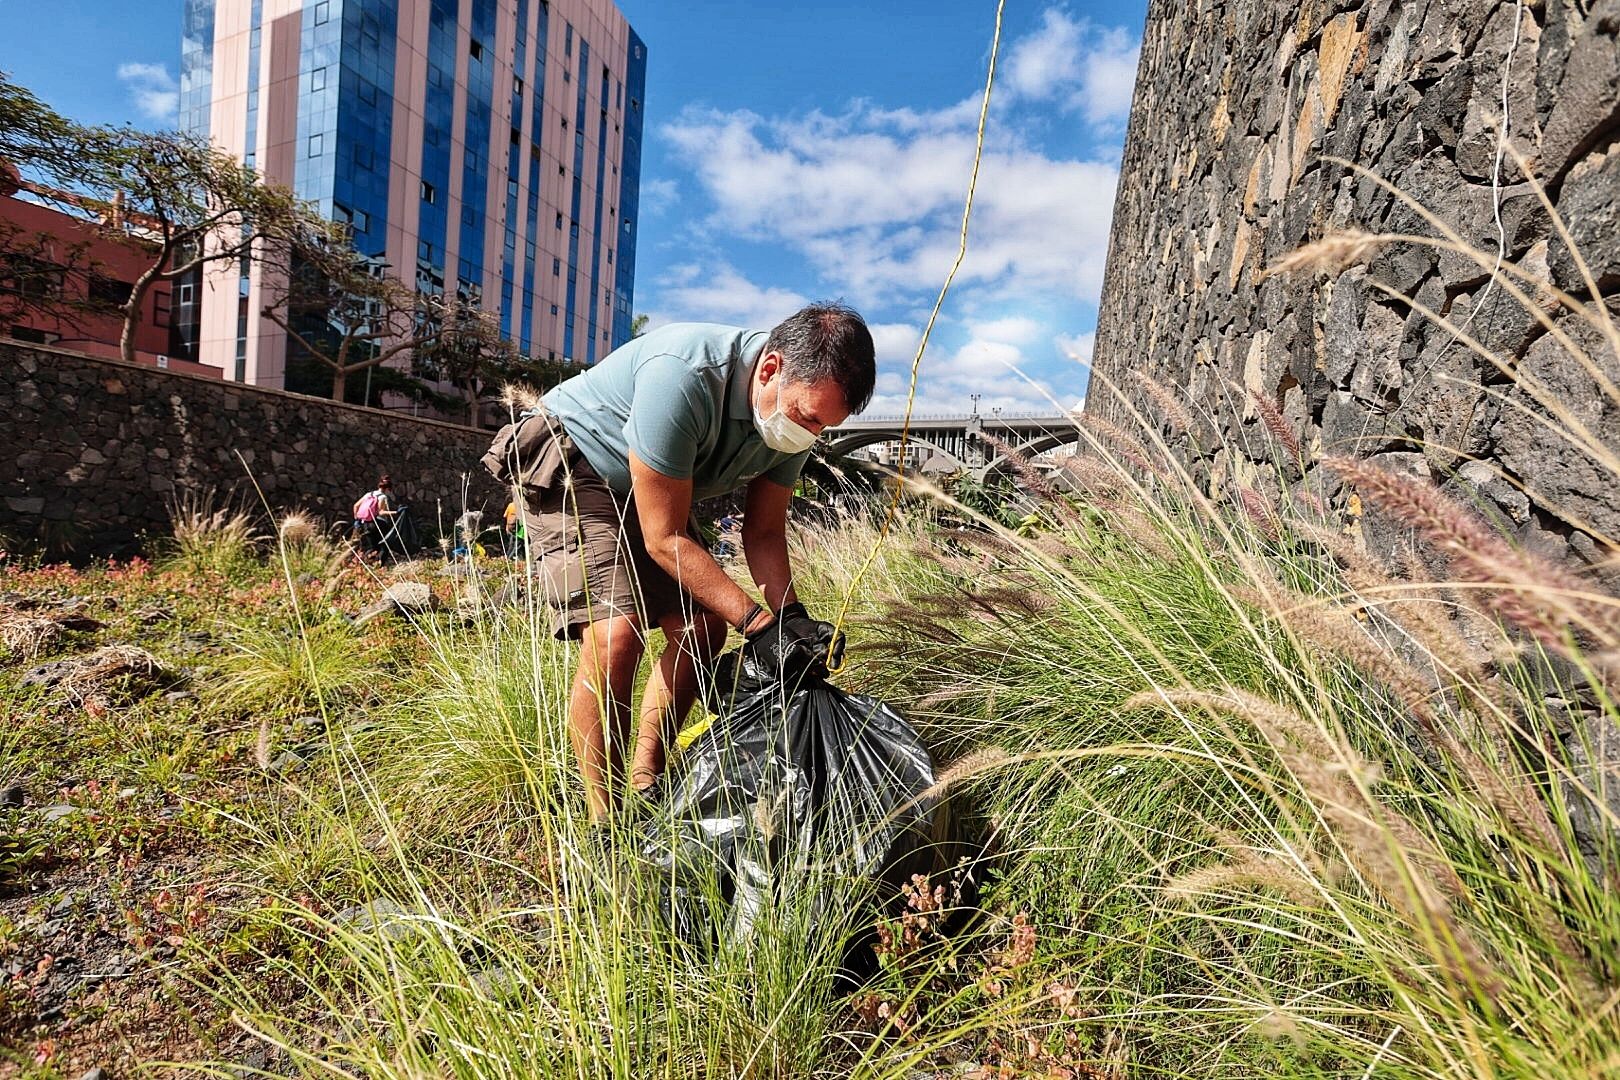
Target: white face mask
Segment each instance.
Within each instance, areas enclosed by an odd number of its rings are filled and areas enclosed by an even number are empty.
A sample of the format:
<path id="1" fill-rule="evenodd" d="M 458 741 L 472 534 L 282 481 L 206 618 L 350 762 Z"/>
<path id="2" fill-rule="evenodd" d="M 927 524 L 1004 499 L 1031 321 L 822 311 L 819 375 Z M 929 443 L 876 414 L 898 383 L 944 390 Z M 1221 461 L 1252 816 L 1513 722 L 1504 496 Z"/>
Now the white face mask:
<path id="1" fill-rule="evenodd" d="M 796 454 L 809 450 L 816 441 L 817 435 L 791 420 L 781 408 L 781 375 L 779 371 L 773 379 L 777 387 L 776 408 L 768 415 L 762 415 L 756 410 L 754 417 L 756 427 L 766 445 L 770 448 L 781 453 Z"/>

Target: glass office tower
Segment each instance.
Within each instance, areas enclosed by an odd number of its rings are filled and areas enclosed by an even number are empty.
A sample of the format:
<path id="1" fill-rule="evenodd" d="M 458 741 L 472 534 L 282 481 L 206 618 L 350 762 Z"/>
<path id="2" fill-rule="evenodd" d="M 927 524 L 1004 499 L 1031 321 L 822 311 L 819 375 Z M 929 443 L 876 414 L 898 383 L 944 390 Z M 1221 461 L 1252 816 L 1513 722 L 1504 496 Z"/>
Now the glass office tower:
<path id="1" fill-rule="evenodd" d="M 453 292 L 497 313 L 504 334 L 528 355 L 591 364 L 629 338 L 633 306 L 634 260 L 647 49 L 611 0 L 184 0 L 180 121 L 351 226 L 357 248 L 424 292 Z M 281 330 L 259 312 L 275 290 L 257 265 L 215 269 L 195 284 L 201 305 L 199 357 L 243 382 L 310 390 Z"/>

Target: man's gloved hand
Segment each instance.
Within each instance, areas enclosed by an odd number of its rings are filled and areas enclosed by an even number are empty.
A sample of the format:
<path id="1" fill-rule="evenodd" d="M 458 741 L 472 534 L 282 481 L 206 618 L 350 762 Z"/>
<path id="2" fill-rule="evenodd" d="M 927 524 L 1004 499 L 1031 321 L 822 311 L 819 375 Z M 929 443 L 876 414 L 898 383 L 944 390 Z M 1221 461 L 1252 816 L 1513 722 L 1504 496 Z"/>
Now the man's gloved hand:
<path id="1" fill-rule="evenodd" d="M 785 682 L 797 682 L 808 673 L 826 675 L 826 660 L 836 638 L 835 658 L 841 658 L 843 651 L 843 635 L 835 630 L 834 625 L 811 618 L 802 603 L 795 602 L 783 606 L 773 623 L 748 635 L 744 649 L 745 653 L 755 664 L 773 672 L 779 672 Z"/>

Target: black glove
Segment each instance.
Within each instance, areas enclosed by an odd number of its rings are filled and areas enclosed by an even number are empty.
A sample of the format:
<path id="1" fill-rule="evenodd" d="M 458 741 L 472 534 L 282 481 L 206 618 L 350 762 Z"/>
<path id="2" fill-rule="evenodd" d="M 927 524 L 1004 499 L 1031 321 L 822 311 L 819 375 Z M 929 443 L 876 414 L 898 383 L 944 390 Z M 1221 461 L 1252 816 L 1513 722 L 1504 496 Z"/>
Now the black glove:
<path id="1" fill-rule="evenodd" d="M 797 683 L 807 674 L 826 675 L 829 650 L 833 650 L 835 665 L 841 659 L 843 651 L 843 636 L 832 624 L 811 618 L 802 604 L 796 602 L 782 606 L 774 623 L 747 635 L 744 652 L 753 663 L 767 671 L 779 674 L 786 683 Z"/>

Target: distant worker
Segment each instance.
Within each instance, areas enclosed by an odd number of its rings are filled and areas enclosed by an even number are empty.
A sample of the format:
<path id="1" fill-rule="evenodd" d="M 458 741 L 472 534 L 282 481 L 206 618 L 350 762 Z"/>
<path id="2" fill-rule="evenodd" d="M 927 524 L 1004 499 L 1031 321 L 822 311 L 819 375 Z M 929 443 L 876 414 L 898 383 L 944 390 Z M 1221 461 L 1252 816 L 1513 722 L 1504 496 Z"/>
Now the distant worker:
<path id="1" fill-rule="evenodd" d="M 722 646 L 729 626 L 743 633 L 750 656 L 793 682 L 817 666 L 833 646 L 834 626 L 811 617 L 795 596 L 786 535 L 788 509 L 802 468 L 818 435 L 866 406 L 875 385 L 874 342 L 861 316 L 840 304 L 809 305 L 768 332 L 710 324 L 673 324 L 638 337 L 546 394 L 538 408 L 501 432 L 483 461 L 500 482 L 520 485 L 523 522 L 540 587 L 559 610 L 555 633 L 582 641 L 572 686 L 568 719 L 592 818 L 601 819 L 616 806 L 630 729 L 633 684 L 650 628 L 662 628 L 669 643 L 654 666 L 641 701 L 629 779 L 637 790 L 649 787 L 665 767 L 665 743 L 696 699 L 698 668 Z M 708 552 L 692 515 L 693 502 L 746 488 L 741 542 L 763 605 L 734 583 Z"/>
<path id="2" fill-rule="evenodd" d="M 391 478 L 386 474 L 380 477 L 376 488 L 362 495 L 352 506 L 353 536 L 363 551 L 377 551 L 395 512 L 393 500 Z"/>
<path id="3" fill-rule="evenodd" d="M 503 513 L 503 544 L 506 554 L 511 558 L 521 558 L 524 535 L 519 507 L 515 499 L 508 502 Z"/>

